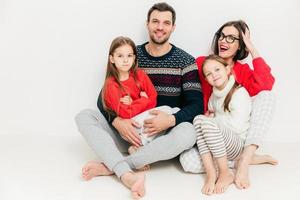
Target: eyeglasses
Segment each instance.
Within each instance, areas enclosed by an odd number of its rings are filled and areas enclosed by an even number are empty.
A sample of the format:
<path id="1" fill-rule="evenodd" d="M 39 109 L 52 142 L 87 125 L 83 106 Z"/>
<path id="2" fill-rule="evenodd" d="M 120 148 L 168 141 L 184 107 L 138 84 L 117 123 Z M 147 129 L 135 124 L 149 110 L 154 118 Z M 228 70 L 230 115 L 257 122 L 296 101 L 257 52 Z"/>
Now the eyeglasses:
<path id="1" fill-rule="evenodd" d="M 221 33 L 216 33 L 217 36 L 219 41 L 222 41 L 225 37 L 225 41 L 228 43 L 233 43 L 236 41 L 234 40 L 239 40 L 239 38 L 237 38 L 232 35 L 226 35 L 228 36 L 224 35 L 221 31 Z"/>

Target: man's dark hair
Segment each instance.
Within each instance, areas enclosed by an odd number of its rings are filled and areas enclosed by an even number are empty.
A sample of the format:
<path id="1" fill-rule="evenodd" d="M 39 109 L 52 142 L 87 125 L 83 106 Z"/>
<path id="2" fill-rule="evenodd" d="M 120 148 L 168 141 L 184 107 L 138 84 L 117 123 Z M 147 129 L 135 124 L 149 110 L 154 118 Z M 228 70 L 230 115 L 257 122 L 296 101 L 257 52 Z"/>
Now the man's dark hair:
<path id="1" fill-rule="evenodd" d="M 168 4 L 164 2 L 160 2 L 162 3 L 157 3 L 155 4 L 149 9 L 147 17 L 147 22 L 151 21 L 150 20 L 150 16 L 153 11 L 156 10 L 161 11 L 159 12 L 170 11 L 172 14 L 172 23 L 174 26 L 176 19 L 176 13 L 173 7 Z"/>

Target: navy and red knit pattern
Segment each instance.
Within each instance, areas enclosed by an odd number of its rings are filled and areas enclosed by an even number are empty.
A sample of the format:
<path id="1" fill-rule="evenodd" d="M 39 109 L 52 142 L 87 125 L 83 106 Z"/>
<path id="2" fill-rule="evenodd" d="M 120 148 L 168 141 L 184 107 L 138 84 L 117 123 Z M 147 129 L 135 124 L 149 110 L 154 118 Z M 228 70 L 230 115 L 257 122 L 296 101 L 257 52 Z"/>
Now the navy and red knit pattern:
<path id="1" fill-rule="evenodd" d="M 160 57 L 154 57 L 147 53 L 145 47 L 146 43 L 145 44 L 137 46 L 138 65 L 147 73 L 153 84 L 158 94 L 157 106 L 166 105 L 173 107 L 178 107 L 182 110 L 175 114 L 176 124 L 187 121 L 191 122 L 196 115 L 203 113 L 203 102 L 197 66 L 193 57 L 181 49 L 173 45 L 170 52 Z"/>

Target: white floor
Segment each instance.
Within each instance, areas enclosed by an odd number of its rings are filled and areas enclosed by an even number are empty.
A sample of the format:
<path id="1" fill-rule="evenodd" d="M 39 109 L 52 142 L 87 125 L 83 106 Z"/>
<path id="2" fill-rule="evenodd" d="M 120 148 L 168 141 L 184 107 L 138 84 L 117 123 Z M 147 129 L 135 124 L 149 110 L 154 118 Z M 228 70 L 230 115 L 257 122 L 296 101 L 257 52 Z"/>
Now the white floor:
<path id="1" fill-rule="evenodd" d="M 80 135 L 68 136 L 51 136 L 42 134 L 40 135 L 0 135 L 0 156 L 1 160 L 0 169 L 0 200 L 17 200 L 21 199 L 40 200 L 97 200 L 101 199 L 108 200 L 123 200 L 130 199 L 129 191 L 113 176 L 107 177 L 99 177 L 87 182 L 80 179 L 80 171 L 83 164 L 87 161 L 96 158 L 95 154 L 90 149 Z M 146 173 L 146 185 L 147 191 L 146 196 L 142 199 L 149 200 L 154 200 L 183 199 L 191 200 L 206 199 L 239 200 L 258 199 L 284 199 L 288 200 L 295 199 L 300 200 L 300 168 L 299 149 L 300 143 L 278 144 L 280 143 L 267 143 L 259 152 L 271 154 L 280 161 L 278 166 L 263 165 L 259 166 L 251 166 L 251 182 L 252 184 L 250 189 L 241 191 L 232 186 L 228 190 L 225 194 L 211 196 L 209 197 L 202 195 L 200 190 L 204 180 L 203 175 L 195 174 L 188 174 L 183 172 L 177 160 L 167 161 L 153 164 L 151 170 Z"/>

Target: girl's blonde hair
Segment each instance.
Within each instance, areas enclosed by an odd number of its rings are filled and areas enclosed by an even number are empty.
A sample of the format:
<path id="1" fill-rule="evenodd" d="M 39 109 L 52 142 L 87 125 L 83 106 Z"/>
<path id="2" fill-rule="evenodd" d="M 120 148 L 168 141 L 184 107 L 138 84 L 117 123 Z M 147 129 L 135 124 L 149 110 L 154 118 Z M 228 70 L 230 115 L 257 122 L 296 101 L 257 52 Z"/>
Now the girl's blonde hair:
<path id="1" fill-rule="evenodd" d="M 235 91 L 237 89 L 242 86 L 240 84 L 236 82 L 236 79 L 232 87 L 229 92 L 225 98 L 223 105 L 225 113 L 226 111 L 230 112 L 229 105 L 230 102 L 233 94 Z M 202 65 L 202 73 L 205 78 L 206 78 L 204 72 L 204 67 L 209 60 L 213 60 L 218 62 L 222 64 L 225 67 L 229 66 L 228 65 L 224 59 L 217 55 L 213 54 L 211 54 L 205 58 L 205 60 Z"/>
<path id="2" fill-rule="evenodd" d="M 105 80 L 101 95 L 103 107 L 105 111 L 110 115 L 108 116 L 117 116 L 117 113 L 109 108 L 106 104 L 105 100 L 106 92 L 108 92 L 108 84 L 107 80 L 110 78 L 114 78 L 114 79 L 117 83 L 121 91 L 127 92 L 126 91 L 126 90 L 122 85 L 119 78 L 119 73 L 114 63 L 111 62 L 110 56 L 114 56 L 112 55 L 114 54 L 116 49 L 122 46 L 127 45 L 131 46 L 134 56 L 135 56 L 133 64 L 129 71 L 130 74 L 132 74 L 134 79 L 138 86 L 139 88 L 140 86 L 137 76 L 137 70 L 138 66 L 137 59 L 137 52 L 135 43 L 129 38 L 123 36 L 119 36 L 112 41 L 109 51 L 108 59 L 107 64 Z M 120 97 L 115 97 L 117 98 L 121 98 L 121 94 Z"/>

